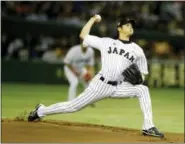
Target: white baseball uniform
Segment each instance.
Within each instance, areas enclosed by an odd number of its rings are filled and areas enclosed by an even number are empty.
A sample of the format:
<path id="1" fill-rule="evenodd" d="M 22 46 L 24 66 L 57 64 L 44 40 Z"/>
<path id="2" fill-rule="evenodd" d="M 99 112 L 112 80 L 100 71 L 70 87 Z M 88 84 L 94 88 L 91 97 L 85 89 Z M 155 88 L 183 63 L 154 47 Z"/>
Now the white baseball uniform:
<path id="1" fill-rule="evenodd" d="M 43 106 L 39 108 L 37 112 L 39 117 L 43 117 L 47 115 L 59 113 L 69 113 L 77 111 L 90 104 L 96 101 L 106 98 L 117 98 L 134 97 L 136 96 L 139 100 L 140 106 L 144 116 L 143 130 L 148 129 L 154 127 L 152 115 L 152 109 L 150 96 L 148 87 L 143 85 L 133 85 L 127 82 L 120 81 L 123 79 L 121 74 L 123 71 L 125 69 L 133 63 L 136 63 L 143 74 L 148 74 L 148 70 L 147 63 L 143 50 L 136 44 L 134 42 L 117 40 L 109 38 L 100 38 L 96 36 L 88 35 L 84 39 L 83 44 L 91 47 L 96 48 L 101 51 L 101 59 L 102 67 L 98 74 L 96 75 L 90 83 L 87 89 L 83 92 L 76 98 L 71 101 L 66 102 L 62 102 L 51 105 L 47 107 Z M 110 85 L 114 82 L 111 81 L 116 81 L 119 85 Z"/>
<path id="2" fill-rule="evenodd" d="M 70 49 L 66 55 L 64 59 L 64 63 L 72 65 L 73 68 L 79 73 L 80 73 L 80 76 L 78 77 L 66 66 L 64 66 L 64 71 L 65 75 L 68 80 L 69 84 L 70 84 L 68 94 L 68 100 L 71 100 L 75 98 L 76 97 L 76 93 L 77 87 L 79 82 L 83 84 L 83 85 L 85 89 L 88 85 L 88 81 L 87 83 L 83 78 L 83 76 L 86 72 L 86 66 L 94 66 L 94 50 L 92 48 L 88 47 L 86 52 L 83 52 L 81 48 L 81 45 L 77 45 L 70 48 Z"/>

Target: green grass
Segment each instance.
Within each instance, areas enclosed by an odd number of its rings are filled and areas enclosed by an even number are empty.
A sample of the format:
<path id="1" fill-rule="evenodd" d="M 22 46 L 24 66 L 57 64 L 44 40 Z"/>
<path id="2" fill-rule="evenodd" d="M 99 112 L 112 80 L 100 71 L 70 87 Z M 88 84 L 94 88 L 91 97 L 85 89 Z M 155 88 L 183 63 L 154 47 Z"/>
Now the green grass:
<path id="1" fill-rule="evenodd" d="M 69 121 L 82 122 L 88 123 L 109 125 L 114 126 L 127 127 L 132 128 L 141 129 L 143 120 L 143 118 L 137 98 L 131 99 L 109 99 L 103 100 L 97 103 L 95 108 L 88 107 L 78 112 L 69 114 L 61 114 L 44 117 L 46 119 L 65 120 Z M 20 84 L 2 84 L 2 118 L 14 118 L 20 115 L 25 112 L 29 112 L 37 103 L 42 103 L 48 105 L 58 102 L 67 100 L 67 86 L 61 85 L 42 85 Z M 173 132 L 184 133 L 184 89 L 151 89 L 152 100 L 154 120 L 156 126 L 160 128 L 161 131 L 169 132 Z"/>

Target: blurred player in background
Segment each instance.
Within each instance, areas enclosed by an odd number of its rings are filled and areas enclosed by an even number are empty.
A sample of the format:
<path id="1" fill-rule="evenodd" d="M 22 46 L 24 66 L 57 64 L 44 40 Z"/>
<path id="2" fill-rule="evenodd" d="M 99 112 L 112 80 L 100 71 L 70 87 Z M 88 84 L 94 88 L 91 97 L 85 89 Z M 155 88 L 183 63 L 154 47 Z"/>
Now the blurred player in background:
<path id="1" fill-rule="evenodd" d="M 65 66 L 64 67 L 64 72 L 67 79 L 69 83 L 68 98 L 69 101 L 74 99 L 76 97 L 76 93 L 79 82 L 84 86 L 84 90 L 88 85 L 90 80 L 91 80 L 94 75 L 94 51 L 93 49 L 89 47 L 85 47 L 81 44 L 80 44 L 70 48 L 64 59 Z M 92 106 L 94 106 L 93 104 Z"/>

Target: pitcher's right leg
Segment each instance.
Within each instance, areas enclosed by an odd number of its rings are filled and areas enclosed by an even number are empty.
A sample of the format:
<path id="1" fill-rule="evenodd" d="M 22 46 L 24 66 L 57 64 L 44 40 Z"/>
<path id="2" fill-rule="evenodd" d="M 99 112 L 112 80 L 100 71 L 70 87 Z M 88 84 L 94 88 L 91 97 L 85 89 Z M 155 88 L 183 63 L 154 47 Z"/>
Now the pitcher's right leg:
<path id="1" fill-rule="evenodd" d="M 65 102 L 61 102 L 51 105 L 50 106 L 38 109 L 38 116 L 41 117 L 52 114 L 63 113 L 72 113 L 77 111 L 81 109 L 87 105 L 92 103 L 93 102 L 97 99 L 99 94 L 97 93 L 99 92 L 95 92 L 95 93 L 89 88 L 88 88 L 83 92 L 80 95 L 74 99 L 70 101 Z"/>
<path id="2" fill-rule="evenodd" d="M 77 97 L 74 99 L 70 101 L 65 102 L 61 102 L 51 105 L 47 107 L 43 106 L 44 107 L 36 107 L 38 108 L 33 111 L 32 112 L 37 114 L 38 118 L 44 117 L 44 116 L 53 114 L 64 113 L 70 113 L 78 111 L 88 105 L 94 102 L 98 101 L 107 97 L 114 90 L 110 88 L 110 86 L 102 82 L 103 81 L 98 80 L 98 81 L 94 83 L 94 80 L 88 87 L 88 88 Z M 34 121 L 34 119 L 30 118 L 31 120 L 29 121 Z M 33 117 L 32 115 L 31 117 Z"/>

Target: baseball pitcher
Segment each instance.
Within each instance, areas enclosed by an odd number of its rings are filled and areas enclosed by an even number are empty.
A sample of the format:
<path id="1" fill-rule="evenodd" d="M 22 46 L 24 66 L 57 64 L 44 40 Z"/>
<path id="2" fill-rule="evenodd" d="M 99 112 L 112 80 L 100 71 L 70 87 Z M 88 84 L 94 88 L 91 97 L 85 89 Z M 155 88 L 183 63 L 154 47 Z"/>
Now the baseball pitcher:
<path id="1" fill-rule="evenodd" d="M 87 22 L 80 33 L 80 37 L 83 41 L 83 45 L 88 46 L 95 48 L 99 50 L 101 54 L 101 61 L 102 65 L 101 69 L 92 80 L 87 88 L 79 96 L 72 100 L 67 102 L 60 102 L 49 106 L 45 106 L 42 104 L 37 105 L 35 109 L 31 111 L 28 117 L 28 121 L 33 121 L 38 120 L 48 115 L 62 113 L 69 113 L 78 111 L 83 108 L 92 103 L 106 98 L 117 98 L 134 97 L 138 98 L 141 110 L 143 113 L 143 119 L 142 134 L 148 136 L 153 136 L 163 138 L 164 134 L 158 131 L 154 124 L 153 120 L 152 107 L 149 89 L 147 86 L 143 85 L 144 77 L 148 72 L 147 61 L 144 53 L 141 47 L 140 47 L 135 43 L 130 40 L 130 36 L 132 36 L 134 32 L 135 20 L 127 18 L 121 19 L 117 26 L 117 30 L 119 34 L 118 39 L 114 39 L 106 37 L 101 38 L 97 36 L 91 35 L 89 34 L 92 26 L 96 23 L 100 22 L 102 18 L 98 15 L 95 15 Z"/>

